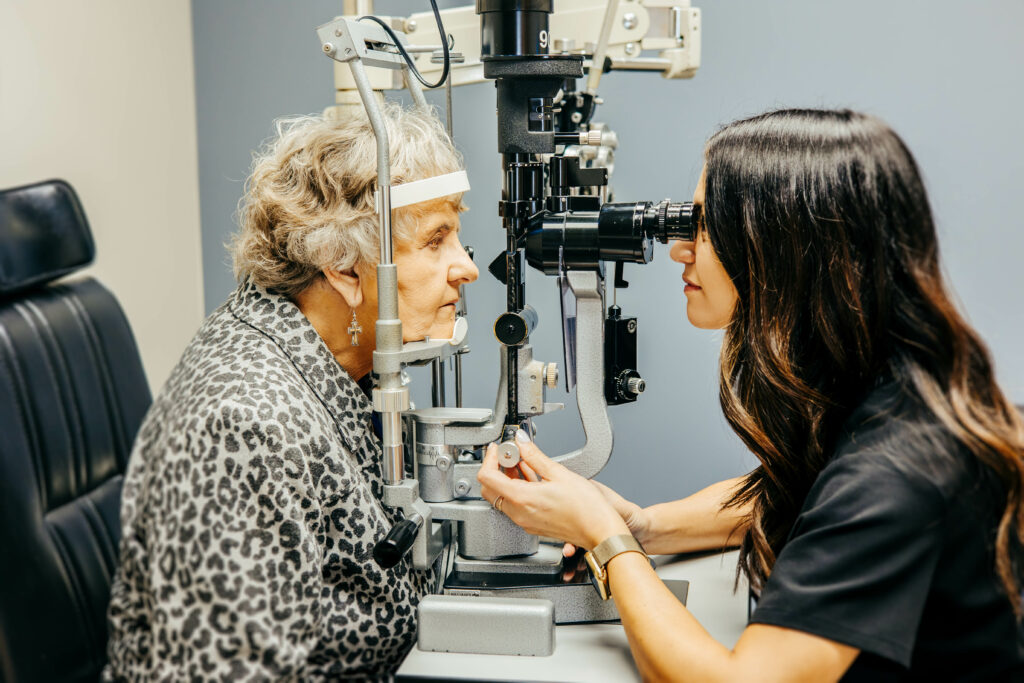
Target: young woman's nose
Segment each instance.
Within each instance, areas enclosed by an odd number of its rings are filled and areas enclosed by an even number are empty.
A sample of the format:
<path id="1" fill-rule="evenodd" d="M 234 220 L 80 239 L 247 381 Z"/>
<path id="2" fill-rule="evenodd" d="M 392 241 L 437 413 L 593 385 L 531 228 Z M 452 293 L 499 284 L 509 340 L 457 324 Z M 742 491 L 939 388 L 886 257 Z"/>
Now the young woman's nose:
<path id="1" fill-rule="evenodd" d="M 678 263 L 691 264 L 695 262 L 694 241 L 686 241 L 678 240 L 673 242 L 670 251 L 670 258 Z"/>

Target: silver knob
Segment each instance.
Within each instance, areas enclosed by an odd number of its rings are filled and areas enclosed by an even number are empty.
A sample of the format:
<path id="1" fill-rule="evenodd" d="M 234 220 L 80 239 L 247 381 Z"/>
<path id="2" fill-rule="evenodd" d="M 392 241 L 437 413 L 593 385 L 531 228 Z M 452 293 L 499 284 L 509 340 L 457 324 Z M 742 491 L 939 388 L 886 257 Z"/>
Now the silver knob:
<path id="1" fill-rule="evenodd" d="M 579 144 L 584 145 L 597 146 L 601 145 L 602 133 L 600 130 L 590 130 L 588 131 L 580 132 Z"/>
<path id="2" fill-rule="evenodd" d="M 504 441 L 497 446 L 499 464 L 505 468 L 510 468 L 516 466 L 521 460 L 519 449 L 513 441 Z"/>
<path id="3" fill-rule="evenodd" d="M 557 385 L 559 376 L 557 363 L 551 363 L 546 364 L 544 372 L 545 382 L 548 388 L 555 388 Z"/>
<path id="4" fill-rule="evenodd" d="M 644 392 L 646 387 L 645 381 L 641 378 L 637 377 L 630 377 L 627 382 L 627 387 L 629 391 L 635 394 L 639 394 Z"/>

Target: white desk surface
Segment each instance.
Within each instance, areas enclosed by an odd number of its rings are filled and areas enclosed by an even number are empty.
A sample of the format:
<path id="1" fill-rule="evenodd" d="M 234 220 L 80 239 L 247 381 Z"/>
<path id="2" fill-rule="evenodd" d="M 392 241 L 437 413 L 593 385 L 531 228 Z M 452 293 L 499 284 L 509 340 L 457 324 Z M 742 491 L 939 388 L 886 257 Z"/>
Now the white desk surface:
<path id="1" fill-rule="evenodd" d="M 641 680 L 632 660 L 624 630 L 620 624 L 581 624 L 556 626 L 555 652 L 549 657 L 533 657 L 425 652 L 414 647 L 398 671 L 398 677 L 406 676 L 452 680 L 594 682 L 604 681 L 627 682 Z M 733 587 L 738 551 L 695 556 L 656 558 L 658 575 L 667 579 L 685 579 L 690 581 L 687 604 L 689 610 L 715 639 L 731 649 L 747 624 L 748 604 L 746 583 L 742 583 L 735 593 Z"/>

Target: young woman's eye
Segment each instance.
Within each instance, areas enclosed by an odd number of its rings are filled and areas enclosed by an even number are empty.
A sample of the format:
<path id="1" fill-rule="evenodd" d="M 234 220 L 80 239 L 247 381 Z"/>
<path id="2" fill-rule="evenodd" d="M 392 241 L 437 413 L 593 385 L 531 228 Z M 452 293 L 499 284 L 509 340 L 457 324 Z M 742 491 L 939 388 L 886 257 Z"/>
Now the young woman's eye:
<path id="1" fill-rule="evenodd" d="M 433 250 L 438 250 L 442 243 L 442 238 L 439 236 L 434 238 L 429 242 L 427 246 Z"/>

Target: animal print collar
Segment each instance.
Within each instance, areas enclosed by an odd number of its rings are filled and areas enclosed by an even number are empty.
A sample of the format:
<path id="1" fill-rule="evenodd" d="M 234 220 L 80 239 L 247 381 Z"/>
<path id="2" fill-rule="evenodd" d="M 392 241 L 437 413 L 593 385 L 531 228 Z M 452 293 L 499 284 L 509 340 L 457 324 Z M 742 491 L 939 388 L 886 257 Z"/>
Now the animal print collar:
<path id="1" fill-rule="evenodd" d="M 347 444 L 361 444 L 373 433 L 369 427 L 372 408 L 370 401 L 358 385 L 337 361 L 311 323 L 292 301 L 285 297 L 269 291 L 250 281 L 243 282 L 228 301 L 228 306 L 234 316 L 270 337 L 292 361 L 297 370 L 334 418 Z"/>

